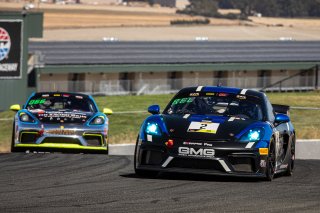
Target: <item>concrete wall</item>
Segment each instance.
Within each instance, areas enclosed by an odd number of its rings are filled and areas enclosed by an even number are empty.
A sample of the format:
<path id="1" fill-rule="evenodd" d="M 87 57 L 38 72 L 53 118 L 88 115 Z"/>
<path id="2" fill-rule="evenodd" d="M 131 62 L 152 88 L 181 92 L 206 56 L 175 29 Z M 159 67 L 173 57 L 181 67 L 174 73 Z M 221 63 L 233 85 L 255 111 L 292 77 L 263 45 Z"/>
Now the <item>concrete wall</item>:
<path id="1" fill-rule="evenodd" d="M 168 79 L 167 75 L 169 75 L 165 72 L 143 72 L 145 73 L 139 72 L 141 73 L 135 73 L 134 79 L 133 86 L 134 89 L 139 92 L 140 88 L 141 89 L 147 90 L 151 92 L 156 92 L 162 89 L 168 89 Z"/>
<path id="2" fill-rule="evenodd" d="M 318 140 L 298 140 L 296 144 L 296 159 L 320 159 L 320 141 Z M 109 154 L 114 155 L 133 155 L 135 146 L 134 144 L 119 144 L 115 145 L 110 145 L 110 150 Z"/>
<path id="3" fill-rule="evenodd" d="M 91 92 L 101 91 L 108 92 L 110 85 L 116 83 L 119 79 L 119 73 L 89 73 L 85 74 L 85 83 L 84 81 L 85 87 L 85 91 L 93 91 Z"/>
<path id="4" fill-rule="evenodd" d="M 193 71 L 191 72 L 186 72 L 182 73 L 182 86 L 185 87 L 189 86 L 208 85 L 214 85 L 215 83 L 214 77 L 214 73 L 213 71 L 201 72 Z"/>
<path id="5" fill-rule="evenodd" d="M 41 74 L 38 80 L 39 80 L 38 85 L 38 90 L 39 92 L 52 91 L 69 91 L 69 82 L 68 84 L 69 79 L 69 75 L 67 74 Z"/>
<path id="6" fill-rule="evenodd" d="M 233 87 L 260 89 L 293 75 L 301 73 L 301 70 L 277 70 L 237 71 L 205 71 L 167 72 L 136 72 L 120 73 L 116 72 L 112 73 L 103 73 L 89 73 L 90 70 L 79 75 L 75 78 L 74 74 L 41 74 L 40 79 L 41 90 L 52 91 L 52 90 L 86 92 L 87 93 L 97 93 L 101 92 L 105 94 L 109 92 L 117 91 L 117 94 L 126 94 L 130 92 L 151 93 L 168 92 L 190 86 L 207 85 L 219 85 Z M 281 84 L 282 88 L 287 88 L 314 86 L 315 82 L 314 76 L 316 71 L 311 72 L 311 74 L 299 75 Z M 42 82 L 49 82 L 51 86 L 47 85 Z M 274 89 L 278 88 L 277 84 Z"/>

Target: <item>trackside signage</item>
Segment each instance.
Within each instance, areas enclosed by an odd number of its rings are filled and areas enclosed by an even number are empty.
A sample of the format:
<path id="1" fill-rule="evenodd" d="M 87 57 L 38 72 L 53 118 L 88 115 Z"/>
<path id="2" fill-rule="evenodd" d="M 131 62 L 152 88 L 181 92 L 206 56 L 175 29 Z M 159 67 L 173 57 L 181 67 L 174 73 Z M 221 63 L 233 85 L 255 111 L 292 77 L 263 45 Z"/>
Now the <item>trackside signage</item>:
<path id="1" fill-rule="evenodd" d="M 0 20 L 0 79 L 17 79 L 21 78 L 22 50 L 22 20 Z"/>

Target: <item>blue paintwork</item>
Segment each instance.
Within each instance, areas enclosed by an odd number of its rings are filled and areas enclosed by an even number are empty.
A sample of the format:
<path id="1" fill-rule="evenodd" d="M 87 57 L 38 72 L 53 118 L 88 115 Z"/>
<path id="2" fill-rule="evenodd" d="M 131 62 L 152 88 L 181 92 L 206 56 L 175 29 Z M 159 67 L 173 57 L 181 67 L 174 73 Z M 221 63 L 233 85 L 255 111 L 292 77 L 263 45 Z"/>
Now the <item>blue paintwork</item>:
<path id="1" fill-rule="evenodd" d="M 290 119 L 287 115 L 283 114 L 277 114 L 275 117 L 275 121 L 278 123 L 285 123 L 290 121 Z"/>
<path id="2" fill-rule="evenodd" d="M 294 128 L 288 116 L 283 114 L 274 115 L 272 106 L 265 94 L 257 91 L 248 90 L 242 95 L 249 96 L 253 96 L 259 98 L 261 102 L 261 106 L 265 116 L 259 121 L 236 117 L 236 120 L 226 116 L 221 116 L 194 114 L 189 115 L 185 117 L 183 114 L 178 114 L 170 115 L 167 110 L 176 97 L 185 94 L 192 96 L 197 96 L 197 87 L 190 87 L 182 90 L 171 100 L 164 112 L 164 115 L 158 114 L 158 109 L 154 108 L 156 105 L 149 107 L 148 111 L 154 114 L 145 119 L 140 129 L 138 141 L 136 150 L 137 168 L 141 167 L 142 170 L 150 168 L 154 171 L 159 167 L 159 171 L 165 171 L 162 165 L 148 165 L 140 164 L 138 157 L 141 151 L 151 150 L 161 152 L 163 156 L 163 163 L 168 156 L 175 157 L 180 157 L 179 147 L 184 146 L 188 146 L 184 141 L 190 141 L 195 140 L 195 143 L 189 146 L 193 146 L 196 151 L 200 147 L 207 148 L 209 143 L 212 148 L 220 151 L 227 150 L 226 153 L 230 152 L 235 155 L 250 155 L 259 169 L 254 171 L 252 175 L 268 177 L 269 154 L 258 148 L 267 148 L 268 152 L 270 151 L 270 142 L 274 141 L 275 171 L 276 173 L 285 172 L 290 172 L 290 162 L 292 162 L 294 152 L 295 132 Z M 219 123 L 216 133 L 209 134 L 206 132 L 192 133 L 188 130 L 192 121 L 199 122 L 210 121 L 214 123 Z M 242 89 L 221 87 L 212 87 L 204 87 L 198 92 L 227 93 L 237 95 L 241 93 Z M 153 135 L 147 139 L 147 135 L 146 131 L 147 123 L 155 123 L 160 127 L 161 135 Z M 251 131 L 261 129 L 262 133 L 256 142 L 251 138 L 252 143 L 248 144 L 249 140 L 248 137 L 245 142 L 243 137 Z M 168 140 L 174 140 L 174 147 L 168 147 Z M 229 174 L 237 173 L 238 171 L 225 172 Z M 165 120 L 170 130 L 169 132 L 164 121 Z M 224 161 L 229 161 L 227 156 Z"/>
<path id="3" fill-rule="evenodd" d="M 216 116 L 212 115 L 208 116 L 204 115 L 191 115 L 188 119 L 188 121 L 195 121 L 200 122 L 204 120 L 209 120 L 215 123 L 224 123 L 228 118 L 229 117 L 220 116 Z"/>
<path id="4" fill-rule="evenodd" d="M 148 112 L 154 115 L 155 114 L 159 114 L 160 112 L 160 106 L 158 105 L 152 105 L 148 107 Z"/>
<path id="5" fill-rule="evenodd" d="M 99 112 L 99 109 L 96 103 L 91 95 L 88 95 L 89 99 L 91 100 L 95 107 L 97 112 Z M 102 112 L 101 114 L 103 114 Z"/>
<path id="6" fill-rule="evenodd" d="M 275 131 L 278 131 L 274 127 L 270 122 L 261 121 L 257 121 L 243 129 L 241 132 L 235 135 L 235 139 L 239 141 L 239 139 L 253 129 L 259 128 L 263 129 L 263 133 L 262 137 L 255 145 L 256 148 L 264 148 L 269 146 L 270 138 L 273 137 Z M 146 123 L 150 122 L 157 123 L 160 128 L 162 133 L 167 136 L 169 135 L 168 131 L 164 122 L 161 116 L 156 114 L 160 111 L 160 107 L 157 105 L 153 105 L 148 108 L 149 112 L 154 115 L 148 117 L 143 123 L 140 130 L 140 139 L 145 140 L 145 133 Z M 195 115 L 191 115 L 188 119 L 189 122 L 196 121 L 200 122 L 204 120 L 209 120 L 215 123 L 223 123 L 228 121 L 229 117 L 217 116 Z M 213 92 L 218 93 L 222 92 L 236 94 L 238 94 L 243 90 L 238 88 L 220 87 L 215 87 L 207 86 L 202 88 L 201 92 Z M 288 123 L 290 128 L 288 134 L 293 134 L 294 130 L 292 125 L 288 116 L 283 114 L 276 114 L 276 121 L 279 123 Z"/>
<path id="7" fill-rule="evenodd" d="M 27 110 L 25 109 L 21 109 L 23 110 L 18 111 L 17 116 L 18 114 L 19 122 L 26 124 L 30 124 L 34 125 L 39 123 L 39 120 L 31 113 Z M 31 117 L 34 121 L 35 122 L 25 122 L 21 120 L 20 119 L 20 113 L 24 113 Z"/>
<path id="8" fill-rule="evenodd" d="M 257 142 L 255 146 L 255 148 L 268 148 L 269 146 L 269 140 L 265 141 L 267 140 L 261 140 Z"/>
<path id="9" fill-rule="evenodd" d="M 46 138 L 51 137 L 51 133 L 48 133 L 48 130 L 67 129 L 71 129 L 77 131 L 83 132 L 84 134 L 63 135 L 57 134 L 53 137 L 61 137 L 73 140 L 77 140 L 81 146 L 80 150 L 87 150 L 94 151 L 92 150 L 103 151 L 105 154 L 108 150 L 108 141 L 107 139 L 109 126 L 108 123 L 108 118 L 104 113 L 100 112 L 93 98 L 84 94 L 78 93 L 66 93 L 56 92 L 58 94 L 62 94 L 77 95 L 85 97 L 92 101 L 93 112 L 84 112 L 87 116 L 88 120 L 84 123 L 81 122 L 77 123 L 67 122 L 69 123 L 51 122 L 43 122 L 36 117 L 32 112 L 28 111 L 27 106 L 31 99 L 35 97 L 39 93 L 32 93 L 29 97 L 22 109 L 18 111 L 15 115 L 14 122 L 14 127 L 16 131 L 13 132 L 12 151 L 16 150 L 22 150 L 29 149 L 37 150 L 39 144 L 44 144 L 39 149 L 43 148 L 47 149 L 62 150 L 66 148 L 58 145 L 56 147 L 46 147 L 45 143 Z M 35 139 L 36 140 L 31 142 L 33 143 L 27 142 L 30 143 L 30 147 L 22 147 L 20 144 L 24 143 L 20 141 L 21 135 L 24 131 L 39 133 Z M 87 135 L 90 134 L 101 135 L 101 144 L 97 145 L 89 145 L 86 138 L 85 134 Z M 25 113 L 32 118 L 36 122 L 25 122 L 21 121 L 19 116 L 21 112 Z M 98 116 L 102 116 L 105 121 L 103 124 L 89 124 Z M 55 92 L 49 92 L 47 93 L 40 93 L 43 94 L 51 94 Z M 57 140 L 57 144 L 61 141 Z"/>
<path id="10" fill-rule="evenodd" d="M 213 87 L 207 86 L 203 88 L 202 91 L 207 92 L 222 92 L 236 94 L 240 93 L 241 89 L 237 88 L 225 87 Z"/>
<path id="11" fill-rule="evenodd" d="M 268 124 L 264 122 L 259 121 L 255 123 L 250 125 L 244 129 L 238 134 L 235 136 L 238 140 L 239 139 L 245 134 L 249 131 L 256 128 L 261 128 L 265 130 L 264 135 L 262 139 L 260 140 L 263 140 L 269 137 L 271 135 L 267 133 L 273 132 L 272 131 L 272 129 L 269 124 Z"/>
<path id="12" fill-rule="evenodd" d="M 95 113 L 90 119 L 89 118 L 85 125 L 88 126 L 104 126 L 105 124 L 105 123 L 101 124 L 90 124 L 96 117 L 103 116 L 103 117 L 106 123 L 106 120 L 107 122 L 107 118 L 106 115 L 100 112 Z"/>
<path id="13" fill-rule="evenodd" d="M 145 135 L 145 130 L 148 122 L 149 123 L 153 123 L 158 124 L 158 126 L 163 134 L 167 135 L 169 134 L 166 126 L 161 115 L 157 115 L 152 115 L 145 119 L 145 120 L 141 126 L 139 134 L 140 139 L 145 140 L 146 140 Z"/>

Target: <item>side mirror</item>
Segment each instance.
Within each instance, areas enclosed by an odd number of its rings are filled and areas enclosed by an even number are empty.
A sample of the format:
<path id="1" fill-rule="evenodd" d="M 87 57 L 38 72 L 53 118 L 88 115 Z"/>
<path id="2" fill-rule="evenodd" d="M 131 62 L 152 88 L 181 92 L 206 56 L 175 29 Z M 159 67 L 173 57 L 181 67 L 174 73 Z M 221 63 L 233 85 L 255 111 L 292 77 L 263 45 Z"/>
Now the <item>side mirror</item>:
<path id="1" fill-rule="evenodd" d="M 17 112 L 17 111 L 21 110 L 21 108 L 19 104 L 14 104 L 16 105 L 11 105 L 10 108 L 10 110 Z"/>
<path id="2" fill-rule="evenodd" d="M 148 112 L 154 115 L 155 114 L 160 114 L 160 106 L 158 105 L 152 105 L 148 107 Z"/>
<path id="3" fill-rule="evenodd" d="M 113 111 L 112 110 L 108 108 L 104 108 L 103 111 L 104 114 L 109 115 L 113 114 Z"/>
<path id="4" fill-rule="evenodd" d="M 275 119 L 275 123 L 280 123 L 278 124 L 283 123 L 285 123 L 290 121 L 290 120 L 289 116 L 288 116 L 284 114 L 276 114 Z"/>

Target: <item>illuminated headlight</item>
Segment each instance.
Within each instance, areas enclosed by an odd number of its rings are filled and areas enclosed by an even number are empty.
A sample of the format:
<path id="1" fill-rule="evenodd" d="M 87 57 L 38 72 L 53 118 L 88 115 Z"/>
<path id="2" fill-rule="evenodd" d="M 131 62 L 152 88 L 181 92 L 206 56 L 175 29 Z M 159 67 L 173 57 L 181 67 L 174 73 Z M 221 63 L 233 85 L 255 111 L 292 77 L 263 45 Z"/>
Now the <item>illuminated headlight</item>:
<path id="1" fill-rule="evenodd" d="M 99 117 L 94 118 L 90 123 L 90 125 L 100 125 L 104 124 L 105 121 L 103 117 L 97 116 Z"/>
<path id="2" fill-rule="evenodd" d="M 147 134 L 156 135 L 161 135 L 161 132 L 159 127 L 157 123 L 150 123 L 148 122 L 146 126 L 145 131 Z"/>
<path id="3" fill-rule="evenodd" d="M 34 119 L 32 117 L 25 113 L 22 113 L 19 115 L 20 121 L 24 122 L 33 123 L 34 123 Z"/>
<path id="4" fill-rule="evenodd" d="M 246 133 L 240 138 L 240 142 L 254 142 L 258 141 L 263 138 L 264 134 L 264 129 L 262 128 L 255 128 L 250 130 Z"/>

